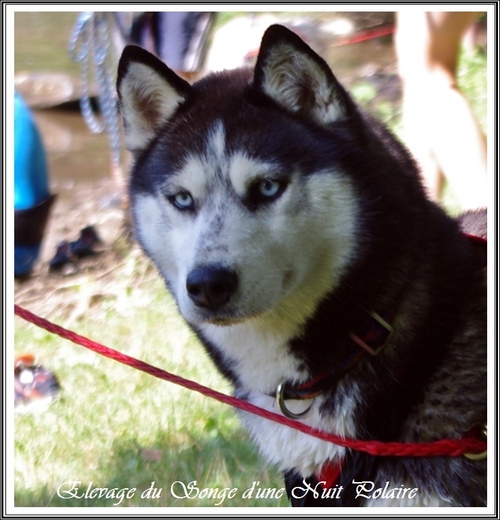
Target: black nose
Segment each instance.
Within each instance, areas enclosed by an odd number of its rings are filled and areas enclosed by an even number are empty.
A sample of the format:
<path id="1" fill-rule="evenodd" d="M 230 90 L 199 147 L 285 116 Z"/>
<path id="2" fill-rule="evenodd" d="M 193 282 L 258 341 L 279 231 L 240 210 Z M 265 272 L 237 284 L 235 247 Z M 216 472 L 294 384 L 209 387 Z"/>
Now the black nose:
<path id="1" fill-rule="evenodd" d="M 187 278 L 186 285 L 187 291 L 192 301 L 199 307 L 215 310 L 219 308 L 229 301 L 236 291 L 238 283 L 238 278 L 236 272 L 218 265 L 205 265 L 197 268 L 190 272 Z"/>

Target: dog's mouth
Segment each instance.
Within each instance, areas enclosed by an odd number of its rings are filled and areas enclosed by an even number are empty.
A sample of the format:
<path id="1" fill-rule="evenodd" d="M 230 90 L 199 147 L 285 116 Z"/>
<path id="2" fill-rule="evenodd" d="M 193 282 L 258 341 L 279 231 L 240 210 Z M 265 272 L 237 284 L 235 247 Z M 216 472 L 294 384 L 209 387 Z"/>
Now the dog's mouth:
<path id="1" fill-rule="evenodd" d="M 212 311 L 205 309 L 196 308 L 191 316 L 200 324 L 203 323 L 222 327 L 226 327 L 240 324 L 253 319 L 257 318 L 266 312 L 252 312 L 247 309 L 237 308 L 229 304 L 223 308 Z"/>
<path id="2" fill-rule="evenodd" d="M 211 317 L 205 320 L 205 322 L 210 324 L 223 327 L 239 324 L 251 318 L 252 317 L 234 317 L 216 316 Z"/>
<path id="3" fill-rule="evenodd" d="M 213 325 L 219 327 L 228 327 L 241 324 L 266 314 L 266 311 L 258 312 L 251 312 L 245 309 L 237 308 L 228 305 L 223 308 L 212 311 L 195 307 L 190 309 L 184 316 L 188 322 L 194 325 L 203 325 L 201 324 Z"/>

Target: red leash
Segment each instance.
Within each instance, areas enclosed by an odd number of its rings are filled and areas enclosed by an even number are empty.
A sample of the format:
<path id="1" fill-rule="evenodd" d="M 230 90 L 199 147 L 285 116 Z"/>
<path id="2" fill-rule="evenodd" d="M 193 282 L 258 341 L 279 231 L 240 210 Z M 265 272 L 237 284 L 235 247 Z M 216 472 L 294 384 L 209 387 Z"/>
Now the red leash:
<path id="1" fill-rule="evenodd" d="M 368 40 L 373 39 L 392 34 L 395 32 L 395 27 L 391 24 L 371 28 L 340 39 L 338 42 L 334 42 L 333 47 L 349 45 L 362 42 Z"/>
<path id="2" fill-rule="evenodd" d="M 14 313 L 25 320 L 34 324 L 44 329 L 109 358 L 147 373 L 153 376 L 187 388 L 239 409 L 279 423 L 320 439 L 343 447 L 365 452 L 375 456 L 459 456 L 464 454 L 485 452 L 487 448 L 487 442 L 471 437 L 466 437 L 459 439 L 448 439 L 425 443 L 401 443 L 393 442 L 365 441 L 344 438 L 319 430 L 256 406 L 250 403 L 219 392 L 136 359 L 84 337 L 48 321 L 15 304 Z"/>

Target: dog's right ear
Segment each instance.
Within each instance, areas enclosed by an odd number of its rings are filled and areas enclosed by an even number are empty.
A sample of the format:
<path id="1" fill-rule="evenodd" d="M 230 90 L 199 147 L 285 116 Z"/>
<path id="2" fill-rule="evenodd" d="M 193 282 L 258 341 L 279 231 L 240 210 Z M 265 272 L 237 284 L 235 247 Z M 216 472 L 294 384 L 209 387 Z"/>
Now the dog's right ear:
<path id="1" fill-rule="evenodd" d="M 285 27 L 278 25 L 272 25 L 264 33 L 254 72 L 254 86 L 284 108 L 294 113 L 300 113 L 322 124 L 329 124 L 338 121 L 345 121 L 351 116 L 354 110 L 353 104 L 346 92 L 335 77 L 326 62 L 318 55 L 297 35 Z"/>
<path id="2" fill-rule="evenodd" d="M 170 119 L 179 105 L 187 99 L 191 90 L 189 83 L 182 79 L 151 53 L 137 46 L 130 45 L 125 48 L 119 61 L 117 79 L 117 89 L 121 113 L 123 117 L 126 148 L 133 152 L 142 151 L 156 135 L 160 127 Z"/>

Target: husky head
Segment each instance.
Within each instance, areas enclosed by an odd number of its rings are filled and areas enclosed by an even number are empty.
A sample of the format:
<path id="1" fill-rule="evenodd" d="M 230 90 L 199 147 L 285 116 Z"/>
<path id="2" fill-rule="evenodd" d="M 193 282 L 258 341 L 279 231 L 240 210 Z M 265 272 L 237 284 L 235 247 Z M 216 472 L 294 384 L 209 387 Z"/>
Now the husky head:
<path id="1" fill-rule="evenodd" d="M 356 108 L 323 60 L 295 35 L 282 26 L 271 26 L 264 36 L 255 69 L 241 69 L 212 74 L 191 86 L 160 61 L 142 49 L 130 45 L 125 49 L 119 65 L 118 90 L 127 146 L 133 152 L 135 161 L 130 184 L 131 205 L 138 239 L 158 268 L 176 299 L 182 314 L 194 327 L 203 324 L 230 325 L 264 316 L 272 316 L 300 323 L 305 320 L 322 297 L 336 287 L 356 254 L 358 201 L 355 186 L 344 172 L 345 150 L 352 149 L 353 137 L 348 130 L 357 116 Z"/>

